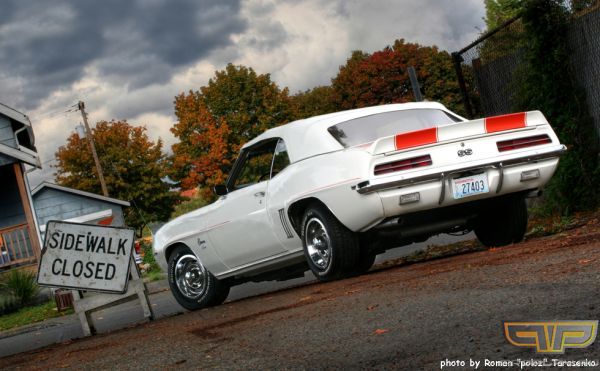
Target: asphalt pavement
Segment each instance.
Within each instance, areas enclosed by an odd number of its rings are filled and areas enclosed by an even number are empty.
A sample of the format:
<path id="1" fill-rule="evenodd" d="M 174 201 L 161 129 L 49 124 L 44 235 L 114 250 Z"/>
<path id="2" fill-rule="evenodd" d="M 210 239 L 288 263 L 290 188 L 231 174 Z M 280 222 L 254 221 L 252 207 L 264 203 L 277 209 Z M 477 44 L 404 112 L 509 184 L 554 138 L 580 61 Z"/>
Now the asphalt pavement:
<path id="1" fill-rule="evenodd" d="M 594 321 L 600 319 L 600 216 L 575 229 L 501 248 L 487 249 L 449 257 L 411 262 L 400 260 L 380 265 L 367 274 L 333 282 L 311 284 L 232 301 L 223 305 L 170 317 L 129 328 L 16 355 L 0 358 L 0 368 L 42 370 L 68 368 L 96 370 L 101 369 L 289 369 L 333 369 L 456 370 L 475 369 L 471 362 L 478 362 L 478 369 L 491 370 L 538 369 L 567 369 L 566 362 L 588 364 L 590 369 L 597 369 L 600 364 L 600 340 L 575 349 L 565 342 L 564 354 L 545 354 L 537 352 L 534 344 L 512 344 L 505 338 L 503 322 L 508 321 Z M 538 361 L 551 366 L 542 368 L 534 366 Z"/>
<path id="2" fill-rule="evenodd" d="M 0 357 L 36 349 L 53 344 L 66 342 L 84 337 L 78 317 L 74 315 L 67 315 L 16 329 L 0 332 Z M 92 318 L 97 331 L 101 334 L 132 326 L 145 321 L 139 301 L 135 300 L 93 313 Z M 304 277 L 281 282 L 271 281 L 256 283 L 251 282 L 233 287 L 227 300 L 229 302 L 306 284 L 316 280 L 311 272 L 306 272 Z M 166 280 L 147 283 L 150 300 L 156 319 L 173 316 L 187 311 L 175 301 L 170 291 Z M 463 236 L 457 236 L 443 235 L 435 236 L 422 243 L 417 243 L 391 250 L 377 257 L 376 264 L 413 253 L 433 245 L 442 245 L 465 240 L 473 239 L 475 235 L 471 233 Z"/>

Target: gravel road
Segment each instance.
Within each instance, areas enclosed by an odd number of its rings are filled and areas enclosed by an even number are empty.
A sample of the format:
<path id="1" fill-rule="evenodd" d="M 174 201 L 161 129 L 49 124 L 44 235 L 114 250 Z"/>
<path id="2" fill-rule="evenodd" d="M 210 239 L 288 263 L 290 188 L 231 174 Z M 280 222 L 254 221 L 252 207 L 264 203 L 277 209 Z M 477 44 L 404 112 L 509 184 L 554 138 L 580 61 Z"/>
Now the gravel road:
<path id="1" fill-rule="evenodd" d="M 516 347 L 506 342 L 501 321 L 566 320 L 600 320 L 600 223 L 596 217 L 585 225 L 562 234 L 530 240 L 520 244 L 408 265 L 392 264 L 359 277 L 323 284 L 312 284 L 236 301 L 217 307 L 171 317 L 108 334 L 92 337 L 0 359 L 0 369 L 54 369 L 58 368 L 115 369 L 195 368 L 209 369 L 440 369 L 441 361 L 465 361 L 465 367 L 445 367 L 444 370 L 469 369 L 469 361 L 531 360 L 545 358 L 530 349 Z M 600 361 L 600 340 L 585 349 L 567 349 L 565 355 L 551 356 L 547 359 Z M 503 369 L 487 367 L 480 365 L 478 369 Z"/>

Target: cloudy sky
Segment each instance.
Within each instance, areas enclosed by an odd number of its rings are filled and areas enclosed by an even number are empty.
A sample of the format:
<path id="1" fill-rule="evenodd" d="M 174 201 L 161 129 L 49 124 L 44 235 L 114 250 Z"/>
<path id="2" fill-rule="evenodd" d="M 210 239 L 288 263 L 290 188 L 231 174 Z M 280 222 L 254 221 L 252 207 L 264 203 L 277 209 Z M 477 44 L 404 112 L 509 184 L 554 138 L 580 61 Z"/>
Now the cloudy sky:
<path id="1" fill-rule="evenodd" d="M 38 149 L 45 167 L 30 174 L 32 185 L 52 178 L 53 154 L 80 122 L 80 113 L 69 109 L 79 100 L 85 101 L 91 123 L 101 120 L 126 119 L 135 125 L 146 125 L 152 139 L 163 138 L 168 149 L 175 140 L 168 130 L 174 124 L 173 99 L 176 94 L 205 85 L 210 77 L 228 63 L 250 66 L 260 73 L 269 73 L 280 87 L 289 87 L 292 93 L 328 83 L 353 50 L 377 51 L 399 38 L 425 45 L 435 45 L 449 51 L 457 50 L 476 38 L 483 28 L 484 0 L 208 0 L 102 0 L 42 0 L 34 1 L 4 0 L 0 5 L 0 101 L 27 114 L 33 123 Z"/>

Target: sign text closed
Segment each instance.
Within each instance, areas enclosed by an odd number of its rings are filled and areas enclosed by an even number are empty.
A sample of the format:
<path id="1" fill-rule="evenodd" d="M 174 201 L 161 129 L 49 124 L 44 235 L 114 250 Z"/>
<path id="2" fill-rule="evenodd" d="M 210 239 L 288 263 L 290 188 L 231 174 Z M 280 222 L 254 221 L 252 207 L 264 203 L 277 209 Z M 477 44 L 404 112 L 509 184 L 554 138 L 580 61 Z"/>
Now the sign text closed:
<path id="1" fill-rule="evenodd" d="M 134 231 L 130 229 L 52 221 L 47 223 L 44 246 L 38 276 L 38 283 L 42 285 L 96 291 L 122 293 L 126 291 L 134 236 Z"/>

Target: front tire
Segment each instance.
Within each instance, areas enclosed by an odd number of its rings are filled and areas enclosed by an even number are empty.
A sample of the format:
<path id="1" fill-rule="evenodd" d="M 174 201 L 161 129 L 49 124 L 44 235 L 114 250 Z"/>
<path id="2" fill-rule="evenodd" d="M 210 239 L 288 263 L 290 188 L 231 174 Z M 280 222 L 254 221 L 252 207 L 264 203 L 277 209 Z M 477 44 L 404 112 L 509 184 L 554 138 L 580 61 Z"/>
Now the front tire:
<path id="1" fill-rule="evenodd" d="M 340 222 L 323 206 L 319 204 L 311 204 L 305 212 L 302 224 L 302 233 L 301 238 L 303 243 L 304 253 L 310 269 L 317 278 L 322 281 L 330 281 L 344 277 L 351 273 L 356 264 L 359 253 L 358 237 Z"/>
<path id="2" fill-rule="evenodd" d="M 528 215 L 526 202 L 524 198 L 520 196 L 514 196 L 503 199 L 489 207 L 479 215 L 479 223 L 474 230 L 477 237 L 481 243 L 488 247 L 498 247 L 520 242 L 522 241 L 526 232 L 528 219 Z"/>
<path id="3" fill-rule="evenodd" d="M 179 304 L 183 307 L 189 310 L 196 310 L 207 307 L 218 305 L 224 302 L 228 295 L 230 287 L 226 283 L 215 278 L 202 264 L 193 252 L 187 246 L 178 246 L 170 256 L 168 266 L 168 280 L 171 291 Z"/>

